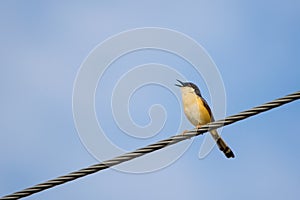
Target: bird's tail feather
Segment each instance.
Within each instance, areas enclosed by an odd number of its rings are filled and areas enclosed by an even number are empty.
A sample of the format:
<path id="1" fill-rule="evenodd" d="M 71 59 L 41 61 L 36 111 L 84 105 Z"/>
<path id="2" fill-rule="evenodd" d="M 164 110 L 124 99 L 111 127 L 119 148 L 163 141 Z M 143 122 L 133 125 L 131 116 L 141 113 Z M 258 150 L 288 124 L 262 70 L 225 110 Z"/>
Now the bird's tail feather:
<path id="1" fill-rule="evenodd" d="M 235 156 L 233 152 L 230 148 L 221 137 L 216 130 L 213 130 L 210 132 L 212 136 L 216 142 L 220 150 L 224 153 L 227 158 L 234 158 Z"/>

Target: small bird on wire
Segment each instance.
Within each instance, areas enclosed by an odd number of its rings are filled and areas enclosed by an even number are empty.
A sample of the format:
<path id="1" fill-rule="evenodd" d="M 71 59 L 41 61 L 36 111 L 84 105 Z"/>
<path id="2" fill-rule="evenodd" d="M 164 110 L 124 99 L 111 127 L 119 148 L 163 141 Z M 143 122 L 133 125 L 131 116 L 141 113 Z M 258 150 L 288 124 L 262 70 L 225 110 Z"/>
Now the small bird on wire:
<path id="1" fill-rule="evenodd" d="M 202 127 L 201 126 L 211 122 L 215 121 L 213 115 L 209 106 L 206 101 L 202 96 L 199 89 L 194 83 L 188 82 L 183 82 L 179 80 L 176 80 L 182 85 L 176 84 L 174 85 L 180 87 L 182 96 L 182 100 L 184 109 L 184 112 L 186 116 L 191 123 L 198 128 Z M 220 150 L 224 153 L 227 158 L 233 158 L 235 157 L 233 152 L 221 137 L 218 133 L 216 129 L 211 131 L 210 132 L 210 133 L 217 144 Z"/>

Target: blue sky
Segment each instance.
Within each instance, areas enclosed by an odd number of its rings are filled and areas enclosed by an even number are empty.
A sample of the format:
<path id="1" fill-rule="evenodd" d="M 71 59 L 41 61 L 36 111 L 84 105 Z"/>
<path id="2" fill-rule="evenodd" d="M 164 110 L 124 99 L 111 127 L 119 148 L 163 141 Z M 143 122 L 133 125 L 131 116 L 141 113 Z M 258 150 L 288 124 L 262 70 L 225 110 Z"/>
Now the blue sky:
<path id="1" fill-rule="evenodd" d="M 96 163 L 96 159 L 89 153 L 81 142 L 74 124 L 72 110 L 72 95 L 75 78 L 82 62 L 94 47 L 109 37 L 129 29 L 143 27 L 160 27 L 172 29 L 188 35 L 204 47 L 216 64 L 224 82 L 227 99 L 227 114 L 230 115 L 299 90 L 300 64 L 300 18 L 299 13 L 300 3 L 295 1 L 253 1 L 249 2 L 225 1 L 187 1 L 183 3 L 153 1 L 149 2 L 133 1 L 129 3 L 118 1 L 91 1 L 79 3 L 26 1 L 1 1 L 0 6 L 0 89 L 1 93 L 0 108 L 0 126 L 1 130 L 0 149 L 1 158 L 0 167 L 0 196 L 5 195 L 47 180 Z M 27 199 L 87 198 L 92 199 L 167 199 L 221 199 L 251 199 L 255 198 L 290 199 L 299 199 L 300 167 L 298 146 L 300 139 L 297 126 L 299 121 L 300 103 L 295 102 L 230 126 L 223 128 L 223 136 L 235 152 L 236 158 L 228 161 L 216 148 L 204 159 L 198 159 L 199 148 L 204 137 L 197 137 L 189 149 L 173 164 L 156 172 L 141 174 L 125 173 L 110 169 L 34 195 Z M 156 137 L 131 144 L 130 140 L 119 141 L 113 134 L 112 138 L 129 150 L 170 136 L 174 131 L 174 123 L 177 127 L 178 103 L 167 103 L 166 98 L 170 98 L 169 92 L 161 90 L 155 95 L 156 87 L 146 90 L 152 93 L 154 103 L 162 101 L 167 111 L 171 112 L 161 133 Z M 172 57 L 159 57 L 159 52 L 144 52 L 143 57 L 133 56 L 123 62 L 129 66 L 158 59 L 157 62 L 175 63 Z M 146 114 L 149 102 L 140 109 L 132 110 L 133 118 L 143 125 L 149 120 Z M 202 87 L 204 96 L 209 97 L 202 80 L 192 74 L 186 74 L 187 78 Z M 134 99 L 139 106 L 143 93 L 137 93 Z M 108 123 L 106 128 L 117 131 L 115 124 Z M 101 107 L 95 105 L 103 115 L 110 110 L 101 111 Z M 96 101 L 100 98 L 97 90 Z"/>

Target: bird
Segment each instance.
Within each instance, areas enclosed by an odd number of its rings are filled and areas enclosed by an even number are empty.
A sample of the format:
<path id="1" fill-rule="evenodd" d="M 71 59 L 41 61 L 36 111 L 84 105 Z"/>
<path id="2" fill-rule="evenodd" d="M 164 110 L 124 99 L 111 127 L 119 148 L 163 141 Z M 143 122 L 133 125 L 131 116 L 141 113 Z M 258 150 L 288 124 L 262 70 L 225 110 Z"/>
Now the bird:
<path id="1" fill-rule="evenodd" d="M 204 98 L 203 98 L 199 89 L 194 83 L 190 82 L 183 82 L 179 80 L 176 80 L 181 84 L 176 84 L 174 85 L 180 87 L 184 112 L 187 118 L 197 129 L 206 124 L 215 121 L 214 117 L 210 108 L 208 104 Z M 215 129 L 216 130 L 211 130 L 210 133 L 213 138 L 217 144 L 220 150 L 224 153 L 227 158 L 234 158 L 235 156 L 233 152 L 230 148 L 221 137 L 218 133 L 219 132 Z"/>

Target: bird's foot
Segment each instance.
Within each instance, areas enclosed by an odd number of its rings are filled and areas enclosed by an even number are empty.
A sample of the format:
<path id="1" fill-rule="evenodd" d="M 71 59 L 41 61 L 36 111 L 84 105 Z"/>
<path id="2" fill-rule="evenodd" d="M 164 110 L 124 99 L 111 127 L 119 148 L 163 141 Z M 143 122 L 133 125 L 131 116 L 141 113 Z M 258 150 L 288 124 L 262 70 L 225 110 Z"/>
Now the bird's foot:
<path id="1" fill-rule="evenodd" d="M 189 132 L 188 130 L 184 130 L 182 133 L 182 135 L 184 135 Z"/>
<path id="2" fill-rule="evenodd" d="M 190 131 L 188 130 L 184 130 L 184 131 L 180 134 L 184 136 Z M 189 139 L 191 139 L 190 137 Z"/>
<path id="3" fill-rule="evenodd" d="M 196 130 L 198 130 L 203 126 L 201 125 L 197 125 L 196 128 Z"/>

